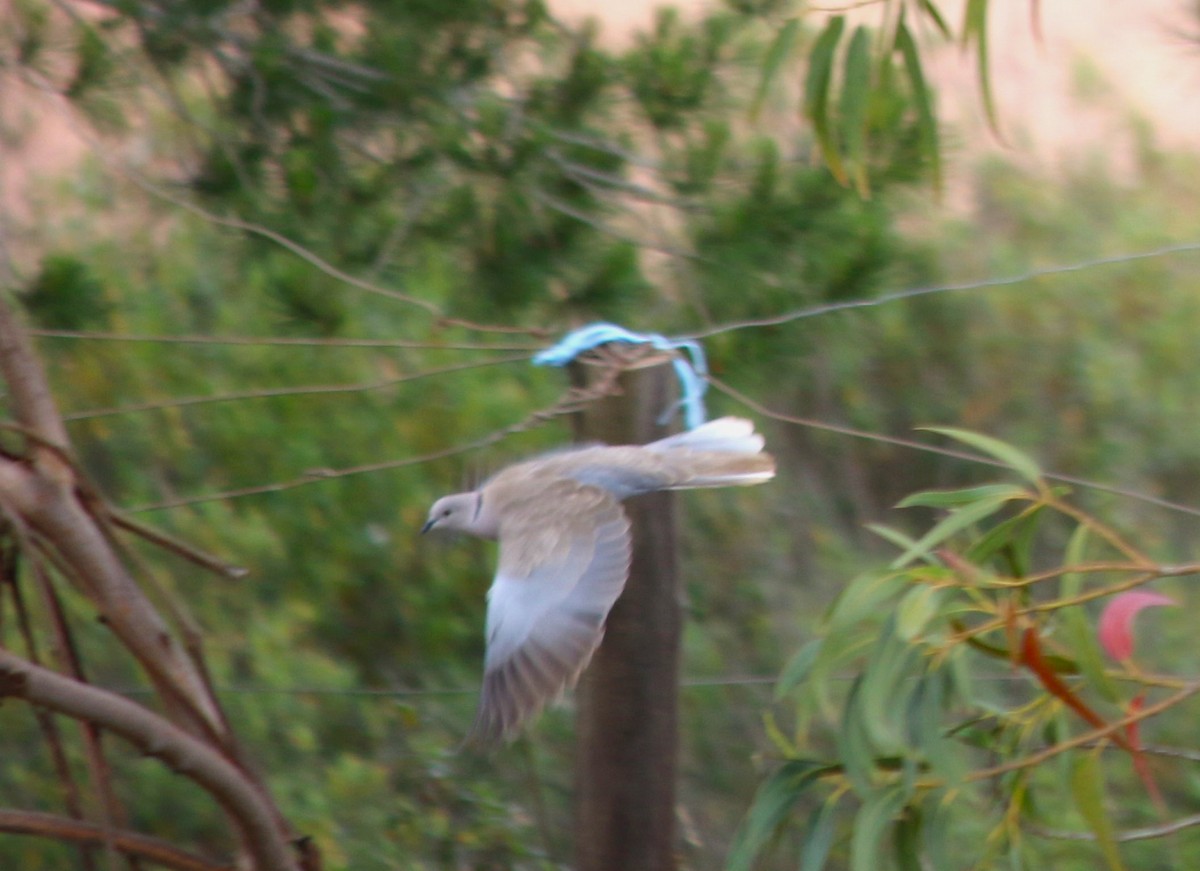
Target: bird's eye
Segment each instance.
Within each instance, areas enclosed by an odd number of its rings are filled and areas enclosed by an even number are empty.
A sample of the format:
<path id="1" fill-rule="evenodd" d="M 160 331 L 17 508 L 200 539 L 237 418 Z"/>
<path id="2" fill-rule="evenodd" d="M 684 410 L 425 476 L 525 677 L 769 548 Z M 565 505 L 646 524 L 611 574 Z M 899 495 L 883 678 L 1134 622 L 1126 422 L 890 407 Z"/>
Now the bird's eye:
<path id="1" fill-rule="evenodd" d="M 447 517 L 452 514 L 452 510 L 448 508 L 444 508 L 441 514 L 442 517 Z"/>

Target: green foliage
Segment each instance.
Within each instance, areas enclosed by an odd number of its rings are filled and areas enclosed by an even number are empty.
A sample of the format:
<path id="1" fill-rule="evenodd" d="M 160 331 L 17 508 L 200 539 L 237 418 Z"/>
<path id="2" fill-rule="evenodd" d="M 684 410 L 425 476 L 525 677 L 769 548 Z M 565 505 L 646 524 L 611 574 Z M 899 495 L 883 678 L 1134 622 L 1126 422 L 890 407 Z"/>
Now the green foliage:
<path id="1" fill-rule="evenodd" d="M 111 307 L 106 300 L 103 284 L 93 275 L 87 263 L 69 255 L 57 254 L 44 257 L 39 272 L 21 298 L 38 325 L 48 328 L 74 330 L 105 328 Z"/>
<path id="2" fill-rule="evenodd" d="M 1081 157 L 1059 183 L 995 162 L 976 175 L 977 211 L 959 224 L 896 227 L 897 191 L 940 173 L 934 103 L 914 40 L 918 19 L 951 36 L 933 4 L 922 2 L 868 30 L 841 25 L 825 66 L 806 66 L 822 31 L 775 2 L 741 3 L 700 25 L 667 15 L 626 50 L 605 49 L 594 28 L 561 29 L 538 3 L 366 3 L 347 9 L 313 2 L 122 4 L 90 39 L 27 1 L 3 32 L 30 63 L 69 45 L 69 57 L 46 64 L 81 101 L 113 97 L 148 125 L 121 142 L 214 214 L 276 231 L 346 274 L 430 304 L 447 318 L 341 281 L 260 234 L 222 226 L 94 176 L 29 244 L 49 251 L 24 297 L 38 326 L 145 333 L 375 338 L 443 344 L 443 349 L 194 345 L 42 341 L 80 460 L 104 492 L 129 508 L 287 481 L 290 488 L 146 512 L 147 520 L 252 569 L 246 582 L 216 581 L 149 553 L 150 566 L 196 614 L 236 729 L 300 830 L 314 835 L 330 868 L 555 867 L 568 857 L 570 732 L 562 712 L 549 712 L 528 745 L 486 760 L 455 752 L 475 698 L 440 690 L 476 685 L 489 550 L 413 543 L 429 500 L 517 456 L 563 440 L 555 425 L 489 449 L 426 463 L 417 459 L 512 425 L 560 394 L 560 380 L 521 361 L 430 375 L 430 370 L 487 363 L 487 352 L 450 350 L 482 336 L 452 324 L 466 317 L 549 336 L 596 316 L 666 332 L 694 330 L 951 279 L 1006 273 L 1190 234 L 1200 172 L 1143 141 L 1136 185 L 1107 182 Z M 1191 364 L 1199 310 L 1187 260 L 1151 260 L 984 294 L 935 297 L 706 339 L 715 374 L 781 411 L 873 431 L 907 435 L 916 424 L 948 422 L 941 434 L 1014 469 L 1013 481 L 982 485 L 957 464 L 788 426 L 768 432 L 782 480 L 755 493 L 690 496 L 684 537 L 689 587 L 686 676 L 758 673 L 777 667 L 845 577 L 855 577 L 784 672 L 768 735 L 784 759 L 731 853 L 741 868 L 759 861 L 782 823 L 780 866 L 960 867 L 964 856 L 1036 867 L 1094 867 L 1106 854 L 1090 844 L 1039 840 L 1028 823 L 1094 834 L 1155 822 L 1141 796 L 1125 751 L 1001 777 L 984 788 L 968 781 L 983 759 L 1011 758 L 1082 733 L 1086 725 L 1026 669 L 1011 683 L 1012 640 L 998 627 L 951 646 L 956 626 L 1091 593 L 1116 581 L 1085 567 L 1109 545 L 1039 484 L 1042 468 L 1091 475 L 1179 499 L 1195 499 L 1200 463 L 1188 420 L 1199 387 Z M 755 689 L 686 689 L 681 804 L 699 833 L 683 850 L 688 867 L 715 868 L 753 789 L 746 760 L 764 745 Z M 1130 698 L 1130 676 L 1104 667 L 1088 606 L 1035 612 L 1043 663 L 1110 721 Z M 151 763 L 129 759 L 128 802 L 138 827 L 212 847 L 221 823 L 214 809 Z M 4 706 L 4 733 L 15 747 L 0 782 L 12 805 L 59 807 L 55 776 L 23 709 Z M 122 687 L 137 680 L 86 613 L 71 613 L 90 667 Z M 1193 525 L 1116 508 L 1148 542 L 1188 553 Z M 0 865 L 62 867 L 57 848 L 5 839 Z M 787 87 L 813 81 L 825 132 L 797 134 L 787 122 L 803 99 Z M 1053 566 L 1075 567 L 1028 599 L 999 583 Z M 914 490 L 904 528 L 862 534 L 883 508 Z M 1161 615 L 1169 630 L 1146 647 L 1148 661 L 1187 634 L 1179 616 Z M 1153 867 L 1154 846 L 1116 845 L 1128 867 Z M 1167 794 L 1176 803 L 1193 798 L 1186 774 L 1170 772 Z M 1037 448 L 1036 463 L 967 427 Z M 323 472 L 390 462 L 413 464 L 328 479 Z M 849 190 L 819 163 L 823 147 L 841 161 Z M 1191 725 L 1181 716 L 1163 728 L 1186 744 Z M 399 685 L 431 695 L 372 694 Z"/>
<path id="3" fill-rule="evenodd" d="M 1141 709 L 1147 689 L 1164 687 L 1156 705 L 1168 728 L 1187 729 L 1183 703 L 1197 691 L 1194 679 L 1153 674 L 1124 661 L 1115 668 L 1100 665 L 1089 604 L 1156 580 L 1199 572 L 1200 566 L 1159 566 L 1043 480 L 1033 459 L 1010 445 L 970 432 L 942 428 L 941 432 L 998 460 L 1024 481 L 913 495 L 902 505 L 938 507 L 948 513 L 914 542 L 897 533 L 888 537 L 912 543 L 886 570 L 866 573 L 847 586 L 827 612 L 817 638 L 802 648 L 780 677 L 779 693 L 794 703 L 796 728 L 771 730 L 786 763 L 761 787 L 729 859 L 729 868 L 751 868 L 777 829 L 790 824 L 803 829 L 802 851 L 816 868 L 841 842 L 853 868 L 902 867 L 1000 867 L 1014 861 L 1034 867 L 1080 865 L 1101 856 L 1110 868 L 1144 867 L 1136 846 L 1119 843 L 1118 829 L 1140 825 L 1194 799 L 1192 784 L 1148 760 L 1137 732 L 1117 721 Z M 1152 777 L 1166 784 L 1164 807 L 1130 799 L 1142 790 L 1158 793 Z M 802 804 L 818 815 L 806 826 L 797 820 L 794 809 Z M 855 675 L 848 686 L 838 685 L 838 675 L 848 669 Z M 1119 805 L 1106 800 L 1113 792 L 1126 797 Z"/>
<path id="4" fill-rule="evenodd" d="M 866 133 L 888 148 L 872 157 L 869 204 L 784 149 L 815 145 L 743 130 L 744 109 L 759 80 L 744 62 L 764 39 L 761 20 L 725 12 L 698 24 L 664 14 L 655 29 L 620 51 L 604 48 L 594 27 L 564 28 L 534 2 L 406 3 L 342 6 L 314 3 L 123 5 L 78 34 L 59 18 L 61 87 L 78 106 L 100 95 L 147 125 L 115 130 L 110 159 L 145 153 L 157 187 L 203 207 L 201 215 L 90 170 L 87 200 L 61 211 L 72 219 L 38 229 L 54 247 L 21 296 L 38 327 L 152 335 L 240 336 L 334 341 L 326 346 L 43 340 L 47 364 L 80 461 L 104 494 L 173 534 L 250 569 L 247 581 L 208 578 L 151 549 L 141 556 L 203 629 L 209 665 L 236 731 L 299 831 L 313 835 L 329 868 L 557 868 L 570 854 L 568 718 L 549 711 L 528 746 L 484 760 L 456 749 L 471 719 L 482 644 L 484 594 L 494 554 L 480 544 L 445 548 L 414 538 L 430 500 L 515 457 L 563 441 L 566 429 L 552 425 L 481 453 L 419 460 L 519 423 L 563 393 L 561 377 L 527 365 L 535 344 L 501 332 L 490 341 L 527 355 L 493 365 L 487 334 L 454 325 L 456 318 L 486 322 L 542 337 L 597 317 L 669 332 L 761 306 L 874 293 L 904 248 L 891 231 L 887 191 L 919 177 L 919 162 L 907 161 L 908 110 L 872 115 Z M 687 535 L 692 619 L 686 642 L 691 674 L 761 673 L 778 658 L 774 602 L 760 582 L 778 570 L 754 532 L 757 497 L 722 494 L 693 498 Z M 688 780 L 686 801 L 705 833 L 686 858 L 695 868 L 716 867 L 751 786 L 743 762 L 758 733 L 758 689 L 710 688 L 686 694 L 687 766 L 710 774 Z M 172 774 L 145 761 L 119 774 L 135 827 L 221 852 L 220 814 Z M 60 807 L 55 775 L 23 710 L 13 707 L 12 742 L 33 749 L 4 771 L 0 784 L 13 806 Z M 71 614 L 94 679 L 136 688 L 140 679 L 86 614 Z M 35 840 L 0 840 L 0 862 L 32 868 L 60 854 Z M 675 231 L 660 247 L 681 249 L 668 278 L 644 247 L 661 225 Z M 430 348 L 337 346 L 346 337 L 423 343 Z M 714 726 L 714 703 L 731 714 Z M 786 353 L 779 342 L 761 360 Z"/>

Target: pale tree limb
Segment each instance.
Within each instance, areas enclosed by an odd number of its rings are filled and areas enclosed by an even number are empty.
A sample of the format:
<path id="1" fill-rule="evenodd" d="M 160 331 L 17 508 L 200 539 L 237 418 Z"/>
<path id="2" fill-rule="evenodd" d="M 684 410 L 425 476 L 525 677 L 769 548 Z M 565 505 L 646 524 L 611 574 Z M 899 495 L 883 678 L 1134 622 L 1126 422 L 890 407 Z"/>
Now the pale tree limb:
<path id="1" fill-rule="evenodd" d="M 228 729 L 216 699 L 210 693 L 203 678 L 172 635 L 167 625 L 130 576 L 80 496 L 78 476 L 64 455 L 69 453 L 69 442 L 39 360 L 9 300 L 0 295 L 0 371 L 10 388 L 11 402 L 18 422 L 35 436 L 60 448 L 52 451 L 35 442 L 29 447 L 32 463 L 10 458 L 0 459 L 0 497 L 21 521 L 49 541 L 101 612 L 101 616 L 148 672 L 166 703 L 174 706 L 191 728 L 209 733 L 220 745 L 229 740 Z"/>
<path id="2" fill-rule="evenodd" d="M 0 449 L 0 505 L 10 524 L 22 532 L 97 608 L 101 618 L 139 663 L 154 686 L 170 720 L 166 720 L 119 697 L 109 697 L 192 736 L 199 736 L 198 746 L 235 774 L 238 788 L 256 796 L 252 807 L 270 817 L 272 836 L 267 839 L 247 820 L 237 816 L 230 802 L 221 802 L 233 815 L 232 823 L 248 837 L 244 849 L 256 856 L 271 840 L 283 843 L 291 837 L 291 829 L 258 776 L 246 765 L 201 663 L 173 634 L 170 627 L 134 580 L 111 537 L 104 505 L 91 491 L 76 465 L 41 363 L 10 300 L 0 294 L 0 374 L 9 385 L 9 399 L 18 424 L 13 427 L 25 436 L 25 449 L 19 455 Z M 314 849 L 304 848 L 304 868 L 316 868 L 320 861 Z M 277 862 L 258 864 L 259 871 L 296 866 Z M 104 691 L 71 681 L 104 697 Z M 74 713 L 82 720 L 95 722 L 86 713 Z"/>
<path id="3" fill-rule="evenodd" d="M 207 791 L 227 812 L 242 836 L 244 846 L 254 861 L 257 871 L 299 871 L 300 867 L 292 848 L 281 835 L 274 810 L 257 787 L 247 779 L 243 771 L 219 752 L 161 716 L 125 698 L 28 662 L 6 650 L 0 650 L 0 694 L 23 698 L 31 703 L 77 719 L 89 721 L 127 740 L 142 752 L 160 760 Z"/>

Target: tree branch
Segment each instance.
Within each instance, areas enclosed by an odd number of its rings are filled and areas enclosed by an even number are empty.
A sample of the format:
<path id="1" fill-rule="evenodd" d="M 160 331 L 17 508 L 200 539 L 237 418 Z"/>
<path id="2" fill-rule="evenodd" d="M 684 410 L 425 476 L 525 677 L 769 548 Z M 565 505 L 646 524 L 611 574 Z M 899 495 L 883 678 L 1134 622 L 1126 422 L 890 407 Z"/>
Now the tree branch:
<path id="1" fill-rule="evenodd" d="M 176 871 L 234 871 L 234 865 L 214 863 L 180 849 L 162 840 L 130 831 L 114 830 L 76 819 L 38 812 L 0 809 L 0 832 L 31 835 L 76 843 L 84 847 L 92 847 L 110 845 L 128 856 L 151 862 Z"/>
<path id="2" fill-rule="evenodd" d="M 29 336 L 21 327 L 10 301 L 0 293 L 0 370 L 8 384 L 11 396 L 11 403 L 19 423 L 47 441 L 64 449 L 68 448 L 69 442 L 64 423 L 59 414 L 43 371 L 37 363 L 37 356 Z"/>
<path id="3" fill-rule="evenodd" d="M 0 650 L 0 695 L 11 695 L 71 717 L 92 722 L 130 742 L 145 754 L 160 759 L 172 769 L 205 789 L 228 813 L 242 834 L 245 847 L 254 860 L 257 871 L 299 871 L 295 855 L 281 836 L 273 809 L 256 786 L 249 781 L 241 770 L 218 752 L 161 716 L 115 694 L 72 679 L 26 661 L 6 650 Z"/>

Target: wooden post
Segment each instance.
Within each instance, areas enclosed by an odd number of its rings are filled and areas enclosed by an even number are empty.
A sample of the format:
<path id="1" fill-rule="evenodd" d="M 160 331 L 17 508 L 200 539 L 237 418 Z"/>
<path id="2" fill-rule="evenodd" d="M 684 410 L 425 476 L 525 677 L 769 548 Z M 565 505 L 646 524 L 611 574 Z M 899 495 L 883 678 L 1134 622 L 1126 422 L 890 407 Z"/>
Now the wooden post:
<path id="1" fill-rule="evenodd" d="M 678 746 L 677 699 L 682 621 L 682 599 L 677 563 L 677 521 L 674 495 L 657 492 L 628 500 L 624 506 L 632 521 L 633 555 L 628 585 L 609 615 L 604 641 L 582 679 L 577 694 L 577 737 L 575 782 L 576 868 L 580 871 L 670 871 L 676 867 L 675 790 Z M 677 399 L 677 384 L 669 355 L 647 349 L 618 376 L 621 393 L 594 403 L 574 417 L 577 441 L 640 445 L 670 434 L 657 420 Z M 600 367 L 583 362 L 572 365 L 571 378 L 577 386 L 588 386 L 604 375 Z"/>

